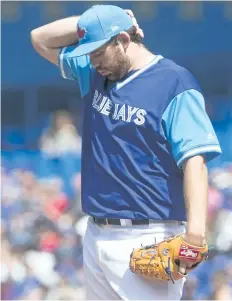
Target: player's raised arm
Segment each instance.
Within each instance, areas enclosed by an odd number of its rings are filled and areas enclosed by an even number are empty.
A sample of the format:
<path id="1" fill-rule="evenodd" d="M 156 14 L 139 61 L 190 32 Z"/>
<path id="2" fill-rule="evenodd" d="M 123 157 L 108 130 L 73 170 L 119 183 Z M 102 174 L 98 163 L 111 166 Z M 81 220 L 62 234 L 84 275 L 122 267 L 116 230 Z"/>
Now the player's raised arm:
<path id="1" fill-rule="evenodd" d="M 61 48 L 67 46 L 72 45 L 78 42 L 77 28 L 77 24 L 80 17 L 78 16 L 71 17 L 59 20 L 53 22 L 35 29 L 31 31 L 31 41 L 35 50 L 43 57 L 54 64 L 58 65 L 58 56 Z"/>
<path id="2" fill-rule="evenodd" d="M 74 16 L 55 21 L 35 29 L 31 31 L 31 41 L 35 50 L 43 57 L 54 64 L 59 65 L 59 60 L 58 58 L 61 48 L 72 45 L 76 44 L 78 41 L 78 31 L 77 33 L 78 26 L 78 22 L 81 16 Z M 131 17 L 139 35 L 143 38 L 144 36 L 142 29 L 140 29 L 136 19 L 135 18 L 133 12 L 130 10 L 125 10 L 127 14 Z"/>

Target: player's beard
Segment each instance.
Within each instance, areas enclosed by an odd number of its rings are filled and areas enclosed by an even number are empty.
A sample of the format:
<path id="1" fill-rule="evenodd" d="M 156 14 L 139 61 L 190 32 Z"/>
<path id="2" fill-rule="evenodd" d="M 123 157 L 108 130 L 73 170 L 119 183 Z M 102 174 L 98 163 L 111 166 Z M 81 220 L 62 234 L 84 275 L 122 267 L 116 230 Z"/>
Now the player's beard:
<path id="1" fill-rule="evenodd" d="M 117 81 L 123 78 L 128 72 L 130 68 L 130 62 L 129 58 L 124 52 L 118 51 L 115 54 L 114 58 L 112 60 L 109 65 L 110 65 L 110 74 L 106 77 L 111 81 Z"/>

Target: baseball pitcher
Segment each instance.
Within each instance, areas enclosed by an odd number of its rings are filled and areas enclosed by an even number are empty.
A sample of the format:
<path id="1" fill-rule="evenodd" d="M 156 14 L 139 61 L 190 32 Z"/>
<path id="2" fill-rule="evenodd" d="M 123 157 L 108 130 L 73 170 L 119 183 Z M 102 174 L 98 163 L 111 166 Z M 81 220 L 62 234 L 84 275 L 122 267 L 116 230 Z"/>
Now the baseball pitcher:
<path id="1" fill-rule="evenodd" d="M 31 40 L 34 48 L 42 56 L 59 67 L 63 77 L 78 82 L 83 100 L 82 189 L 82 209 L 89 217 L 88 225 L 83 245 L 84 253 L 84 264 L 87 299 L 94 300 L 180 300 L 184 282 L 188 273 L 207 258 L 208 248 L 205 235 L 206 229 L 208 183 L 206 162 L 218 156 L 221 152 L 219 143 L 205 109 L 204 97 L 198 82 L 190 72 L 169 59 L 149 51 L 142 42 L 143 34 L 131 12 L 112 5 L 95 5 L 80 15 L 56 21 L 31 31 Z"/>

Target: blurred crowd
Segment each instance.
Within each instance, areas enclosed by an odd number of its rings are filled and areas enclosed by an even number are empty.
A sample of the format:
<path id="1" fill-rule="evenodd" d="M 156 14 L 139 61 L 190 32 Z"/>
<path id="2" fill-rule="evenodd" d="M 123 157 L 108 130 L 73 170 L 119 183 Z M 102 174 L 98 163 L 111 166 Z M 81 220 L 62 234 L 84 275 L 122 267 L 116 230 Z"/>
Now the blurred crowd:
<path id="1" fill-rule="evenodd" d="M 83 286 L 84 282 L 82 259 L 82 242 L 86 227 L 87 217 L 81 211 L 80 199 L 81 187 L 80 167 L 81 139 L 68 112 L 58 111 L 52 117 L 51 124 L 42 134 L 39 142 L 40 152 L 34 156 L 26 154 L 20 156 L 20 160 L 13 155 L 9 157 L 2 157 L 1 172 L 1 288 L 1 300 L 83 300 L 85 295 Z M 210 169 L 209 178 L 208 239 L 211 249 L 209 260 L 197 268 L 189 276 L 185 286 L 183 299 L 188 300 L 194 299 L 223 300 L 232 298 L 232 237 L 231 233 L 232 219 L 232 164 L 227 163 L 223 167 Z"/>
<path id="2" fill-rule="evenodd" d="M 85 218 L 80 212 L 78 195 L 76 199 L 77 205 L 75 205 L 61 189 L 61 184 L 57 181 L 39 181 L 31 172 L 24 170 L 17 170 L 8 172 L 2 168 L 2 175 L 1 234 L 2 253 L 1 260 L 1 275 L 2 293 L 1 300 L 32 300 L 40 300 L 45 299 L 62 300 L 83 298 L 82 243 L 82 239 L 85 228 Z"/>
<path id="3" fill-rule="evenodd" d="M 82 256 L 82 240 L 86 227 L 87 217 L 82 214 L 80 203 L 81 184 L 80 167 L 81 140 L 68 112 L 59 111 L 52 115 L 51 124 L 42 134 L 39 143 L 40 151 L 37 155 L 28 153 L 8 156 L 2 156 L 1 173 L 1 241 L 2 248 L 1 263 L 1 300 L 71 300 L 84 299 Z"/>

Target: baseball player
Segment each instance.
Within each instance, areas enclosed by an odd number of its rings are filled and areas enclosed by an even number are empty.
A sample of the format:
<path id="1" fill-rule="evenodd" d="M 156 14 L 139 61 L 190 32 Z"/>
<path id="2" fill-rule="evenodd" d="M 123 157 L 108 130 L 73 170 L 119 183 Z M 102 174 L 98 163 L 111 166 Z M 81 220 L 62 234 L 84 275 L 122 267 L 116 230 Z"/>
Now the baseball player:
<path id="1" fill-rule="evenodd" d="M 31 40 L 36 51 L 42 56 L 59 67 L 64 78 L 76 80 L 79 84 L 84 106 L 83 114 L 82 175 L 82 209 L 89 216 L 88 225 L 83 244 L 85 279 L 87 299 L 94 300 L 135 300 L 156 300 L 165 299 L 180 300 L 185 277 L 192 265 L 191 261 L 197 253 L 196 248 L 205 246 L 208 183 L 206 162 L 221 154 L 220 146 L 211 123 L 206 113 L 203 95 L 197 81 L 189 71 L 161 55 L 152 54 L 142 43 L 143 32 L 138 26 L 132 12 L 127 12 L 117 6 L 109 5 L 95 5 L 81 15 L 59 20 L 31 31 Z M 155 244 L 181 233 L 188 246 L 196 246 L 182 251 L 182 259 L 178 263 L 178 273 L 184 277 L 174 282 L 143 276 L 132 272 L 129 265 L 132 249 L 149 244 Z M 168 255 L 168 249 L 165 249 L 164 256 Z"/>

